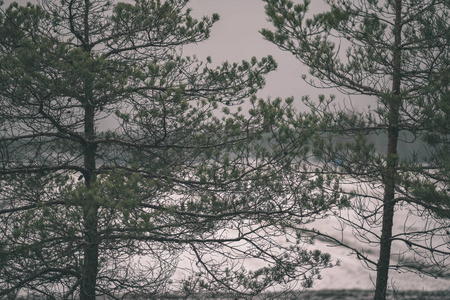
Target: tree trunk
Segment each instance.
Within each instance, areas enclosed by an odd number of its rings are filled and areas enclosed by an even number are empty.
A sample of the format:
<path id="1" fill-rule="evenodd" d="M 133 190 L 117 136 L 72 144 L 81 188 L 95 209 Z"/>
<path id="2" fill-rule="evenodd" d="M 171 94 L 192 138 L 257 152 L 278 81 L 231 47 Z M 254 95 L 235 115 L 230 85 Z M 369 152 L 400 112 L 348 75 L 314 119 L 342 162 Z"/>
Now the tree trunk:
<path id="1" fill-rule="evenodd" d="M 89 208 L 85 207 L 84 212 L 84 217 L 85 239 L 86 244 L 84 250 L 83 276 L 80 291 L 80 300 L 95 300 L 98 265 L 99 246 L 97 233 L 98 219 L 98 209 L 95 204 Z"/>
<path id="2" fill-rule="evenodd" d="M 401 52 L 400 48 L 401 40 L 401 18 L 402 0 L 395 0 L 395 7 L 394 41 L 393 50 L 393 74 L 392 97 L 387 99 L 388 113 L 388 123 L 389 121 L 388 135 L 387 162 L 383 180 L 384 188 L 383 207 L 382 230 L 380 242 L 380 250 L 379 259 L 377 265 L 377 275 L 374 300 L 385 300 L 387 289 L 391 250 L 393 221 L 394 217 L 396 176 L 396 170 L 398 162 L 397 146 L 399 134 L 399 112 L 401 105 L 401 98 L 400 94 L 401 82 Z"/>
<path id="3" fill-rule="evenodd" d="M 81 284 L 80 289 L 80 300 L 95 300 L 98 269 L 99 246 L 100 240 L 98 236 L 98 216 L 99 204 L 89 198 L 87 194 L 83 204 L 84 232 L 85 236 L 84 255 L 84 260 Z M 84 175 L 86 188 L 91 190 L 92 186 L 96 179 L 95 174 L 96 164 L 95 160 L 96 152 L 96 145 L 94 141 L 95 137 L 95 110 L 92 104 L 92 86 L 87 82 L 85 89 L 85 117 L 84 121 L 85 129 L 85 141 L 86 141 L 84 157 L 84 165 L 86 170 Z"/>

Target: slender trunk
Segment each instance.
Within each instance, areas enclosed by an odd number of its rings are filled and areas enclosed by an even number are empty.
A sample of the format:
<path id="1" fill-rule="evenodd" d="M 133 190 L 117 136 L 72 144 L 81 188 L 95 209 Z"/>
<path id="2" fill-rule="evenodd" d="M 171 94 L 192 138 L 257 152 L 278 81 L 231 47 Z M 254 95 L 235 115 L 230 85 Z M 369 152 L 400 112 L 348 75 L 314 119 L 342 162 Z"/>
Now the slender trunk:
<path id="1" fill-rule="evenodd" d="M 96 203 L 87 197 L 83 206 L 85 244 L 84 249 L 84 255 L 83 276 L 80 291 L 80 300 L 95 300 L 97 275 L 98 271 L 99 242 L 98 233 L 98 203 Z M 85 184 L 87 189 L 91 189 L 91 184 L 95 182 L 95 160 L 96 146 L 93 141 L 95 133 L 94 124 L 95 111 L 90 101 L 89 97 L 85 97 L 89 99 L 85 105 L 85 135 L 87 144 L 85 146 L 84 164 L 86 169 L 85 178 Z"/>
<path id="2" fill-rule="evenodd" d="M 401 18 L 402 0 L 395 0 L 395 14 L 393 56 L 393 77 L 392 96 L 388 101 L 388 120 L 389 124 L 388 131 L 388 137 L 387 160 L 386 169 L 383 180 L 384 188 L 383 206 L 382 229 L 380 243 L 380 250 L 379 259 L 377 265 L 377 275 L 374 300 L 385 300 L 387 289 L 391 250 L 392 234 L 395 202 L 396 170 L 398 162 L 397 146 L 399 134 L 399 111 L 401 104 L 400 88 L 401 86 L 401 52 L 400 48 L 401 40 Z"/>
<path id="3" fill-rule="evenodd" d="M 83 208 L 85 244 L 84 249 L 84 259 L 82 279 L 80 290 L 80 300 L 95 300 L 97 285 L 98 266 L 99 256 L 99 246 L 100 240 L 98 232 L 98 220 L 99 204 L 87 195 Z M 84 83 L 84 106 L 85 110 L 84 125 L 85 141 L 86 139 L 84 158 L 84 165 L 86 170 L 85 174 L 85 183 L 88 190 L 92 188 L 92 184 L 96 181 L 95 175 L 96 165 L 95 158 L 96 154 L 95 131 L 95 110 L 93 94 L 93 88 L 91 80 L 88 75 Z M 90 53 L 92 49 L 90 43 L 90 30 L 89 17 L 91 1 L 84 0 L 84 28 L 82 45 L 85 52 Z"/>
<path id="4" fill-rule="evenodd" d="M 85 202 L 83 206 L 84 228 L 85 241 L 84 252 L 83 279 L 80 288 L 80 300 L 95 300 L 98 269 L 99 247 L 100 240 L 98 234 L 98 217 L 99 205 L 94 199 L 90 199 L 90 196 L 86 195 Z M 86 139 L 84 158 L 84 165 L 86 170 L 85 174 L 85 185 L 88 190 L 92 188 L 92 184 L 96 181 L 95 175 L 96 165 L 95 158 L 96 154 L 95 133 L 95 108 L 94 104 L 92 83 L 89 78 L 85 80 L 84 89 L 85 103 L 84 101 L 85 111 L 84 123 L 85 129 L 85 141 Z M 85 0 L 86 9 L 85 16 L 84 49 L 87 53 L 91 51 L 89 44 L 89 25 L 88 18 L 89 8 L 89 1 Z"/>
<path id="5" fill-rule="evenodd" d="M 83 278 L 80 289 L 80 300 L 95 300 L 98 265 L 99 247 L 97 230 L 98 222 L 98 208 L 93 205 L 92 207 L 84 207 L 84 214 L 85 244 L 84 253 Z"/>
<path id="6" fill-rule="evenodd" d="M 83 207 L 84 229 L 85 240 L 84 255 L 83 276 L 80 291 L 80 300 L 95 300 L 95 296 L 98 268 L 99 243 L 98 232 L 98 204 L 87 196 Z M 88 100 L 85 105 L 85 133 L 86 141 L 84 159 L 84 164 L 86 169 L 85 180 L 86 188 L 91 189 L 92 185 L 95 181 L 95 157 L 96 147 L 93 141 L 95 135 L 94 122 L 95 113 L 94 108 L 91 103 L 91 97 L 87 96 Z"/>

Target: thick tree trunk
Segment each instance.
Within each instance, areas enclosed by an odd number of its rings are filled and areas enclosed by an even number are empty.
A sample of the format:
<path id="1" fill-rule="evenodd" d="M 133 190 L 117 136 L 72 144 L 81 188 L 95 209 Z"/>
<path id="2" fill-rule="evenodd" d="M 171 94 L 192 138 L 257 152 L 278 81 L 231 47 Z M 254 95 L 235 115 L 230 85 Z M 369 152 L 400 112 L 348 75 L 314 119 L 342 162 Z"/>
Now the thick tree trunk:
<path id="1" fill-rule="evenodd" d="M 377 275 L 374 300 L 385 300 L 387 290 L 392 238 L 392 232 L 394 216 L 395 198 L 396 172 L 398 161 L 397 146 L 399 135 L 399 112 L 401 105 L 401 98 L 400 94 L 401 82 L 401 49 L 400 51 L 402 22 L 401 18 L 402 0 L 395 0 L 395 7 L 394 41 L 393 50 L 393 77 L 392 96 L 388 100 L 388 123 L 389 121 L 388 136 L 387 162 L 383 180 L 384 188 L 382 228 L 379 259 L 377 265 Z"/>

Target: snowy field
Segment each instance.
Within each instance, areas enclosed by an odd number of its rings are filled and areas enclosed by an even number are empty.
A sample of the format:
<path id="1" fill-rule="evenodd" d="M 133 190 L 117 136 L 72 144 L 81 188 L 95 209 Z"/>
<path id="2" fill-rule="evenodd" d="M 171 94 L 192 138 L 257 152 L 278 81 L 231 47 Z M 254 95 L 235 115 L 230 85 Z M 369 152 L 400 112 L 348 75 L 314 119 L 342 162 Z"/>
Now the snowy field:
<path id="1" fill-rule="evenodd" d="M 354 255 L 349 257 L 348 250 L 341 248 L 330 248 L 326 249 L 326 245 L 321 243 L 317 243 L 317 247 L 323 249 L 331 254 L 333 259 L 338 259 L 341 261 L 340 266 L 336 266 L 321 272 L 323 279 L 316 281 L 313 287 L 314 290 L 328 290 L 355 289 L 370 290 L 374 289 L 375 277 L 376 274 L 364 268 Z M 400 291 L 407 291 L 411 290 L 418 291 L 448 291 L 448 298 L 444 299 L 450 299 L 450 278 L 444 279 L 445 278 L 438 279 L 430 277 L 422 277 L 412 273 L 399 273 L 392 269 L 390 272 L 389 289 L 397 289 Z M 361 299 L 359 298 L 348 298 L 351 299 Z M 416 299 L 414 298 L 404 298 L 407 299 Z"/>

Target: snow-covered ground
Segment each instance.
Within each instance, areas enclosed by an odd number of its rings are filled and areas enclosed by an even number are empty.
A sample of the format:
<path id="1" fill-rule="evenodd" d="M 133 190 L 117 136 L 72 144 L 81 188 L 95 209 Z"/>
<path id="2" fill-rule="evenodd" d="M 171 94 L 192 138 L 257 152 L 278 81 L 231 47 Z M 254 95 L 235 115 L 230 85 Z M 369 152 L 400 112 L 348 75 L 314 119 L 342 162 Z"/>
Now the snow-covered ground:
<path id="1" fill-rule="evenodd" d="M 332 258 L 340 261 L 340 266 L 336 266 L 330 269 L 323 270 L 322 275 L 323 279 L 315 282 L 314 289 L 373 289 L 376 277 L 375 272 L 364 268 L 355 255 L 350 255 L 350 250 L 340 247 L 330 246 L 330 244 L 323 241 L 316 241 L 314 247 L 331 254 Z M 450 290 L 450 277 L 444 278 L 435 278 L 428 276 L 420 276 L 414 273 L 408 272 L 399 272 L 395 270 L 390 270 L 389 277 L 389 288 L 401 290 L 421 290 L 425 291 L 446 290 Z M 326 232 L 336 237 L 340 235 L 335 229 L 337 222 L 332 220 L 321 220 L 314 224 L 321 232 Z M 348 232 L 344 235 L 344 240 L 349 244 L 357 247 L 361 247 L 372 254 L 372 258 L 376 261 L 378 255 L 377 248 L 370 248 L 366 245 L 362 244 Z M 397 219 L 402 220 L 406 217 L 406 211 L 397 211 Z M 397 223 L 395 230 L 401 230 L 402 224 L 401 221 Z M 393 254 L 398 250 L 393 245 Z M 392 260 L 396 260 L 393 256 Z"/>
<path id="2" fill-rule="evenodd" d="M 321 242 L 317 242 L 316 246 L 331 254 L 334 259 L 339 259 L 341 262 L 340 266 L 336 266 L 330 269 L 322 271 L 322 275 L 323 279 L 315 282 L 313 289 L 374 289 L 375 273 L 364 268 L 355 256 L 348 256 L 348 250 L 337 247 L 330 248 Z M 389 287 L 401 290 L 417 290 L 421 291 L 450 290 L 450 278 L 446 279 L 438 279 L 430 277 L 421 277 L 412 273 L 401 273 L 391 270 L 390 273 Z"/>

